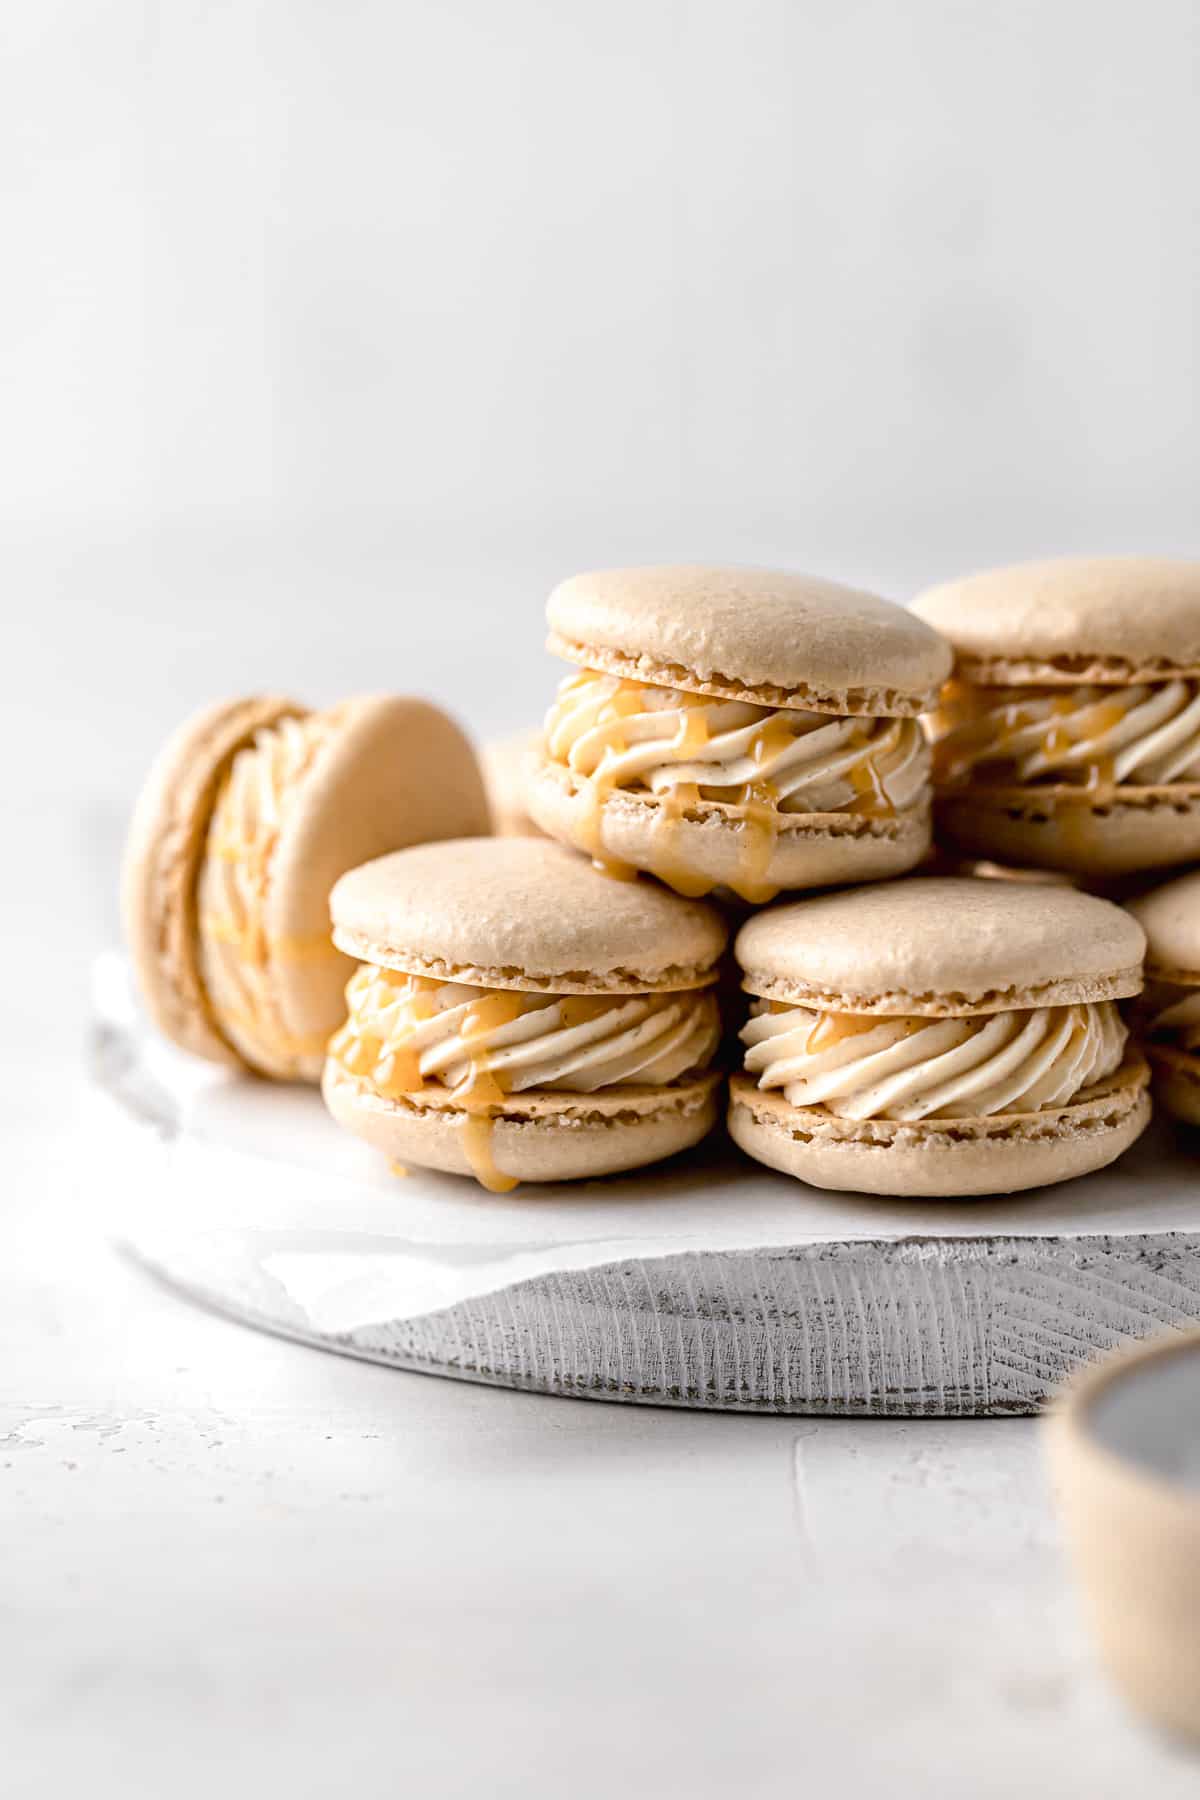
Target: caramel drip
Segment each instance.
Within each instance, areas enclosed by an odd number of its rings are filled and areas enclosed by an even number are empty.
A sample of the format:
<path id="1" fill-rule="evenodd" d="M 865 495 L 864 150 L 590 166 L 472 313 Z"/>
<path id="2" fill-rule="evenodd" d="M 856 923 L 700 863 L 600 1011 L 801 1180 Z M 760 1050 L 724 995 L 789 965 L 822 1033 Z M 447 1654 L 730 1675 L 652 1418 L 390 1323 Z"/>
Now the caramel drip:
<path id="1" fill-rule="evenodd" d="M 779 818 L 776 789 L 769 781 L 747 783 L 741 791 L 738 803 L 741 817 L 736 868 L 727 885 L 749 904 L 764 904 L 775 897 L 779 889 L 766 879 L 777 840 Z"/>
<path id="2" fill-rule="evenodd" d="M 956 680 L 946 684 L 931 720 L 935 737 L 934 752 L 935 779 L 941 785 L 951 785 L 966 777 L 982 785 L 1012 785 L 1013 740 L 1032 724 L 1031 701 L 1048 704 L 1051 717 L 1042 726 L 1039 750 L 1049 763 L 1064 756 L 1085 737 L 1100 737 L 1116 728 L 1126 716 L 1126 705 L 1116 698 L 1081 707 L 1078 693 L 1070 690 L 1049 695 L 1042 693 L 1016 699 L 996 711 L 987 707 L 983 691 Z M 1076 787 L 1079 800 L 1091 805 L 1105 804 L 1116 781 L 1111 756 L 1054 772 L 1058 785 Z"/>
<path id="3" fill-rule="evenodd" d="M 356 998 L 367 987 L 379 981 L 399 994 L 405 1020 L 412 1026 L 432 1015 L 437 984 L 426 978 L 405 975 L 370 965 L 360 965 L 346 990 L 352 1016 L 328 1043 L 328 1054 L 351 1074 L 370 1079 L 383 1096 L 392 1099 L 421 1092 L 427 1085 L 420 1069 L 418 1051 L 402 1042 L 394 1046 L 384 1058 L 383 1041 L 378 1034 L 363 1030 L 356 1016 Z"/>
<path id="4" fill-rule="evenodd" d="M 493 1151 L 493 1122 L 490 1115 L 468 1111 L 463 1114 L 460 1128 L 465 1155 L 475 1179 L 486 1191 L 498 1194 L 511 1192 L 518 1184 L 517 1179 L 502 1172 L 495 1163 Z"/>
<path id="5" fill-rule="evenodd" d="M 609 855 L 603 845 L 603 809 L 616 784 L 615 758 L 628 747 L 620 725 L 625 718 L 640 711 L 642 704 L 638 685 L 623 680 L 599 713 L 597 724 L 605 728 L 605 740 L 600 762 L 591 776 L 581 778 L 583 785 L 583 804 L 576 823 L 576 832 L 581 847 L 589 854 L 596 869 L 611 878 L 626 881 L 636 880 L 637 872 L 633 867 Z M 572 689 L 595 679 L 589 671 L 583 671 L 569 684 Z"/>
<path id="6" fill-rule="evenodd" d="M 778 790 L 770 780 L 761 777 L 743 787 L 738 801 L 743 813 L 737 868 L 729 884 L 740 897 L 752 904 L 764 904 L 775 897 L 779 887 L 766 879 L 774 852 L 779 830 Z M 765 720 L 751 747 L 751 758 L 759 770 L 768 767 L 794 743 L 796 734 L 785 719 L 775 716 Z"/>
<path id="7" fill-rule="evenodd" d="M 661 797 L 654 823 L 651 853 L 653 874 L 676 892 L 686 897 L 699 897 L 709 891 L 710 883 L 692 873 L 680 845 L 680 824 L 688 809 L 696 806 L 700 798 L 698 785 L 692 783 L 680 783 L 667 790 Z"/>
<path id="8" fill-rule="evenodd" d="M 525 1002 L 521 993 L 500 992 L 486 995 L 473 1002 L 467 1010 L 459 1034 L 468 1053 L 470 1071 L 465 1087 L 454 1097 L 465 1113 L 461 1128 L 465 1153 L 476 1180 L 490 1193 L 507 1193 L 517 1186 L 516 1179 L 503 1173 L 495 1163 L 493 1149 L 493 1109 L 502 1103 L 506 1091 L 494 1072 L 489 1068 L 486 1049 L 475 1056 L 470 1055 L 470 1040 L 504 1027 L 521 1016 Z"/>
<path id="9" fill-rule="evenodd" d="M 880 1023 L 878 1017 L 835 1012 L 825 1012 L 820 1014 L 805 1040 L 805 1054 L 812 1055 L 826 1051 L 848 1038 L 868 1032 Z"/>

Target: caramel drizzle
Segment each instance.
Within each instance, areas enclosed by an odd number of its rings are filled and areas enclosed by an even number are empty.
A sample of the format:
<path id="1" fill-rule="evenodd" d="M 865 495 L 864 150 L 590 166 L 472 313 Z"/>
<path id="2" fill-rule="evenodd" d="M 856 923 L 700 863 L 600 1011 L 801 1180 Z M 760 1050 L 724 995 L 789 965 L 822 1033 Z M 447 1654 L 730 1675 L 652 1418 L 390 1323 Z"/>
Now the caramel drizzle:
<path id="1" fill-rule="evenodd" d="M 820 1013 L 805 1039 L 804 1054 L 815 1055 L 827 1051 L 849 1038 L 868 1033 L 881 1024 L 894 1025 L 897 1021 L 894 1015 L 862 1015 L 830 1011 Z M 909 1036 L 931 1021 L 920 1018 L 907 1018 L 903 1022 Z"/>
<path id="2" fill-rule="evenodd" d="M 652 840 L 646 863 L 647 870 L 679 893 L 692 898 L 708 892 L 713 884 L 693 871 L 683 840 L 683 822 L 702 800 L 717 800 L 738 828 L 735 868 L 724 884 L 752 905 L 772 900 L 780 889 L 767 879 L 780 831 L 779 789 L 763 775 L 743 784 L 732 803 L 700 782 L 677 782 L 657 793 Z M 647 707 L 642 684 L 622 679 L 598 713 L 595 726 L 604 732 L 599 763 L 589 776 L 575 770 L 580 795 L 574 828 L 576 841 L 602 873 L 625 881 L 636 877 L 636 869 L 612 856 L 604 846 L 604 807 L 618 784 L 616 763 L 629 746 L 622 721 Z M 865 757 L 846 772 L 855 795 L 845 810 L 862 818 L 894 818 L 896 809 L 876 760 L 899 747 L 899 724 Z M 674 702 L 684 713 L 673 738 L 662 746 L 664 756 L 686 763 L 710 742 L 705 696 L 676 692 Z M 748 751 L 757 768 L 767 768 L 795 742 L 796 732 L 783 716 L 774 714 L 762 719 Z M 564 695 L 585 688 L 598 680 L 595 671 L 583 670 L 563 684 Z M 870 742 L 873 720 L 855 737 L 856 748 Z"/>
<path id="3" fill-rule="evenodd" d="M 390 972 L 364 964 L 352 979 L 348 993 L 352 1016 L 329 1043 L 329 1054 L 352 1075 L 369 1080 L 386 1099 L 418 1096 L 432 1085 L 421 1072 L 419 1051 L 408 1041 L 392 1042 L 386 1050 L 380 1035 L 363 1029 L 354 1011 L 362 987 L 380 979 L 398 990 L 403 1022 L 412 1027 L 433 1015 L 437 982 L 413 975 L 394 981 Z M 490 1064 L 488 1050 L 479 1044 L 472 1055 L 471 1040 L 480 1038 L 520 1017 L 527 1003 L 523 994 L 502 992 L 480 996 L 468 1006 L 458 1032 L 468 1056 L 468 1079 L 454 1093 L 455 1106 L 462 1109 L 461 1130 L 465 1154 L 474 1176 L 489 1192 L 507 1193 L 517 1185 L 516 1179 L 501 1172 L 495 1161 L 493 1147 L 494 1118 L 507 1093 Z"/>
<path id="4" fill-rule="evenodd" d="M 494 1160 L 494 1116 L 505 1096 L 505 1088 L 490 1067 L 487 1051 L 482 1049 L 469 1058 L 469 1077 L 463 1088 L 456 1092 L 456 1100 L 466 1111 L 462 1126 L 464 1150 L 476 1180 L 490 1193 L 511 1192 L 517 1185 L 516 1179 L 502 1172 Z M 507 1025 L 521 1016 L 526 1002 L 520 993 L 493 993 L 480 998 L 469 1007 L 459 1034 L 468 1052 L 471 1040 Z"/>
<path id="5" fill-rule="evenodd" d="M 610 878 L 625 881 L 636 880 L 637 869 L 607 853 L 603 839 L 603 809 L 616 784 L 616 759 L 629 747 L 620 726 L 622 721 L 642 708 L 637 685 L 623 680 L 598 715 L 598 724 L 607 727 L 601 760 L 593 774 L 583 780 L 583 805 L 577 819 L 576 829 L 581 847 L 590 855 L 595 868 Z M 568 692 L 595 679 L 589 672 L 584 670 L 567 685 Z"/>
<path id="6" fill-rule="evenodd" d="M 1037 750 L 1049 763 L 1065 757 L 1084 737 L 1101 736 L 1117 727 L 1126 715 L 1126 706 L 1117 698 L 1082 704 L 1077 690 L 1062 692 L 1028 691 L 999 708 L 987 706 L 986 697 L 997 690 L 978 688 L 956 679 L 945 684 L 938 708 L 928 717 L 933 743 L 935 780 L 940 787 L 962 786 L 969 781 L 993 787 L 1055 786 L 1055 804 L 1109 805 L 1117 784 L 1113 757 L 1103 755 L 1085 763 L 1042 772 L 1021 783 L 1014 778 L 1014 739 L 1038 722 L 1030 707 L 1048 701 L 1049 717 L 1041 726 Z"/>

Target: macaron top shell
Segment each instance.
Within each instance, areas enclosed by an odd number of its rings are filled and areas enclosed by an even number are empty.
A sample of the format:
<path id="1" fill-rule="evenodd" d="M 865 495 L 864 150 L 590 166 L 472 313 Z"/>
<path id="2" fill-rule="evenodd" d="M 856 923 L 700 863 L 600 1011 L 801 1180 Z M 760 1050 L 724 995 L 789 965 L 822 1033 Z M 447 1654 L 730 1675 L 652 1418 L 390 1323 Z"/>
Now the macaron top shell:
<path id="1" fill-rule="evenodd" d="M 200 975 L 195 923 L 195 889 L 208 823 L 217 792 L 237 752 L 251 744 L 256 734 L 288 718 L 304 718 L 307 709 L 281 696 L 267 695 L 222 701 L 202 710 L 179 727 L 156 758 L 140 793 L 127 836 L 121 872 L 121 908 L 124 933 L 143 1000 L 156 1026 L 175 1043 L 209 1060 L 235 1065 L 241 1060 L 217 1030 L 209 1009 Z"/>
<path id="2" fill-rule="evenodd" d="M 1131 557 L 1069 558 L 1014 565 L 943 583 L 920 595 L 912 610 L 945 636 L 955 648 L 960 673 L 979 684 L 1108 682 L 1122 684 L 1166 679 L 1179 674 L 1200 674 L 1200 561 Z"/>
<path id="3" fill-rule="evenodd" d="M 357 958 L 409 973 L 497 988 L 574 993 L 628 993 L 683 990 L 710 984 L 727 937 L 726 927 L 714 908 L 676 896 L 646 879 L 618 883 L 596 872 L 584 858 L 556 843 L 536 838 L 484 838 L 424 845 L 376 860 L 343 876 L 330 895 L 335 944 Z"/>
<path id="4" fill-rule="evenodd" d="M 762 997 L 865 1014 L 959 1016 L 1120 998 L 1140 991 L 1145 940 L 1141 928 L 1122 908 L 1069 888 L 965 878 L 915 878 L 819 896 L 766 910 L 751 918 L 740 930 L 734 947 L 746 991 Z"/>
<path id="5" fill-rule="evenodd" d="M 880 716 L 912 716 L 928 708 L 951 669 L 952 653 L 931 627 L 887 600 L 815 577 L 748 567 L 663 565 L 605 570 L 577 575 L 556 587 L 548 603 L 549 649 L 576 664 L 652 684 L 721 696 L 773 707 Z"/>
<path id="6" fill-rule="evenodd" d="M 1145 933 L 1147 941 L 1147 971 L 1155 976 L 1189 985 L 1200 985 L 1200 869 L 1167 883 L 1131 903 L 1128 909 Z"/>

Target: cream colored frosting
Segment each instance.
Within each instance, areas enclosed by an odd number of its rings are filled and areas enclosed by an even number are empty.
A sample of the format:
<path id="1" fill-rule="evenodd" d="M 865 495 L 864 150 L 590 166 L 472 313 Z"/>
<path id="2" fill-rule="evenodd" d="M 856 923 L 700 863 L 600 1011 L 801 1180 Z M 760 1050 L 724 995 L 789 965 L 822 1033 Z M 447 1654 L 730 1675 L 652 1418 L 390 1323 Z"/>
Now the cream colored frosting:
<path id="1" fill-rule="evenodd" d="M 1174 679 L 1122 687 L 1084 686 L 1062 689 L 1004 687 L 951 688 L 938 711 L 928 716 L 927 725 L 936 747 L 935 761 L 940 781 L 962 781 L 977 770 L 1021 785 L 1042 782 L 1155 786 L 1200 779 L 1200 680 Z"/>
<path id="2" fill-rule="evenodd" d="M 1113 1002 L 956 1018 L 888 1017 L 840 1014 L 760 1002 L 740 1034 L 746 1046 L 745 1068 L 762 1089 L 781 1088 L 788 1102 L 800 1106 L 823 1106 L 838 1116 L 859 1120 L 875 1118 L 910 1122 L 930 1118 L 980 1117 L 1005 1112 L 1027 1112 L 1068 1104 L 1079 1092 L 1115 1072 L 1120 1065 L 1128 1033 Z"/>
<path id="3" fill-rule="evenodd" d="M 329 1056 L 390 1098 L 417 1093 L 431 1084 L 439 1085 L 466 1105 L 486 1106 L 511 1093 L 540 1089 L 587 1093 L 621 1084 L 665 1085 L 708 1064 L 720 1040 L 716 999 L 707 991 L 620 996 L 569 996 L 489 989 L 407 975 L 364 963 L 347 986 L 348 1021 L 330 1042 Z"/>
<path id="4" fill-rule="evenodd" d="M 337 955 L 327 934 L 310 942 L 269 938 L 264 914 L 273 856 L 284 821 L 304 779 L 335 728 L 330 714 L 287 719 L 261 732 L 235 758 L 213 809 L 198 886 L 198 930 L 201 974 L 213 1015 L 224 1037 L 254 1066 L 276 1075 L 317 1078 L 323 1062 L 324 1037 L 301 1041 L 289 1034 L 280 1015 L 271 969 L 282 959 Z"/>
<path id="5" fill-rule="evenodd" d="M 908 719 L 858 718 L 771 708 L 643 684 L 586 670 L 565 679 L 544 724 L 548 756 L 584 778 L 602 778 L 604 790 L 640 788 L 664 797 L 692 789 L 694 796 L 736 807 L 766 801 L 785 814 L 858 810 L 882 816 L 914 806 L 929 777 L 929 754 L 917 722 Z"/>

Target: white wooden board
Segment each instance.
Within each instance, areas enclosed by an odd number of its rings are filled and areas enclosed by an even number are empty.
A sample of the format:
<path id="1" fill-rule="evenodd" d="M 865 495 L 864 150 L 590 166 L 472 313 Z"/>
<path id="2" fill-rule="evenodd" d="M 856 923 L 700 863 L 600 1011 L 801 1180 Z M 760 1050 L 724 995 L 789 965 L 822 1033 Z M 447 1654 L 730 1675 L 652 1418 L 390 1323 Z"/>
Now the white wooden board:
<path id="1" fill-rule="evenodd" d="M 450 1376 L 566 1395 L 710 1408 L 855 1415 L 987 1415 L 1035 1411 L 1070 1368 L 1124 1338 L 1200 1321 L 1200 1137 L 1158 1126 L 1114 1169 L 1029 1196 L 965 1202 L 895 1202 L 809 1189 L 713 1147 L 630 1177 L 490 1197 L 463 1180 L 417 1172 L 397 1180 L 379 1156 L 333 1127 L 315 1093 L 235 1079 L 176 1056 L 142 1026 L 119 958 L 99 962 L 90 1056 L 97 1147 L 128 1171 L 127 1204 L 112 1228 L 133 1255 L 177 1288 L 244 1321 L 349 1355 Z"/>

